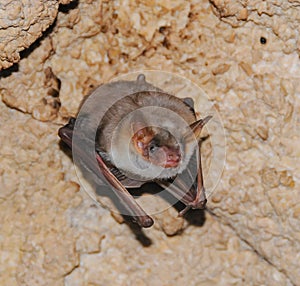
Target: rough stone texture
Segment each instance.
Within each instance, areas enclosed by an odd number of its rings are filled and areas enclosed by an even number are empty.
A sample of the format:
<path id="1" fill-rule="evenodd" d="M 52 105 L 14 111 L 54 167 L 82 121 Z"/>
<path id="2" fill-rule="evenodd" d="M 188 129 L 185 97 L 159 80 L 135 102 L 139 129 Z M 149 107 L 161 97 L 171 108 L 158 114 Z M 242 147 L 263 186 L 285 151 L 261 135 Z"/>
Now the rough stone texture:
<path id="1" fill-rule="evenodd" d="M 1 146 L 0 213 L 1 217 L 0 240 L 1 258 L 0 285 L 63 285 L 63 276 L 70 272 L 79 262 L 75 247 L 76 239 L 73 230 L 66 217 L 67 210 L 80 204 L 83 198 L 78 194 L 79 185 L 70 181 L 64 181 L 64 164 L 61 159 L 56 132 L 57 126 L 36 121 L 29 116 L 16 111 L 8 109 L 1 102 L 1 117 L 0 130 Z"/>
<path id="2" fill-rule="evenodd" d="M 28 47 L 37 40 L 48 27 L 53 23 L 57 16 L 59 3 L 66 4 L 70 3 L 71 0 L 62 0 L 64 1 L 54 0 L 50 1 L 46 0 L 36 0 L 14 1 L 3 1 L 0 4 L 0 35 L 1 39 L 0 48 L 0 70 L 9 67 L 20 60 L 20 52 Z"/>
<path id="3" fill-rule="evenodd" d="M 269 29 L 271 33 L 271 36 L 275 36 L 282 44 L 282 51 L 287 54 L 295 52 L 300 53 L 299 27 L 298 25 L 300 18 L 299 11 L 299 1 L 295 0 L 291 0 L 283 2 L 274 0 L 272 1 L 240 1 L 236 0 L 232 1 L 222 0 L 210 0 L 213 6 L 215 12 L 221 20 L 229 24 L 233 27 L 240 27 L 245 25 L 245 23 L 252 22 L 258 27 L 260 27 L 265 30 Z"/>
<path id="4" fill-rule="evenodd" d="M 90 199 L 78 192 L 80 186 L 71 180 L 77 179 L 70 159 L 59 151 L 56 133 L 57 126 L 53 124 L 40 123 L 29 116 L 7 108 L 1 104 L 1 190 L 1 230 L 0 234 L 1 262 L 0 285 L 7 285 L 163 285 L 180 285 L 184 284 L 197 285 L 235 284 L 260 285 L 267 281 L 275 285 L 289 285 L 289 280 L 275 268 L 260 257 L 227 226 L 221 224 L 207 213 L 205 225 L 201 226 L 203 220 L 194 216 L 190 226 L 180 235 L 168 237 L 162 232 L 159 224 L 143 232 L 138 230 L 133 224 L 130 229 L 126 224 L 117 224 L 107 210 L 98 208 Z M 11 130 L 11 121 L 13 117 L 15 129 Z"/>
<path id="5" fill-rule="evenodd" d="M 300 233 L 299 222 L 300 210 L 299 177 L 300 91 L 299 32 L 300 12 L 299 1 L 158 1 L 98 1 L 86 0 L 61 8 L 52 30 L 37 45 L 30 47 L 18 65 L 4 71 L 0 80 L 0 87 L 3 103 L 1 107 L 1 209 L 0 246 L 1 252 L 0 285 L 131 285 L 188 285 L 299 285 Z M 154 69 L 168 71 L 183 75 L 200 85 L 207 94 L 222 118 L 226 136 L 226 162 L 223 175 L 208 203 L 208 208 L 214 215 L 206 214 L 205 224 L 193 223 L 198 213 L 191 214 L 193 219 L 175 223 L 173 211 L 158 216 L 154 227 L 141 233 L 135 227 L 117 223 L 105 209 L 96 208 L 93 202 L 82 193 L 78 193 L 79 185 L 70 160 L 58 147 L 57 129 L 67 116 L 75 114 L 82 97 L 97 85 L 106 82 L 116 75 L 143 69 Z M 47 16 L 45 22 L 35 17 L 40 27 L 29 42 L 13 34 L 19 43 L 5 57 L 3 67 L 9 67 L 8 59 L 17 59 L 15 52 L 20 47 L 28 47 L 54 19 Z M 49 5 L 57 10 L 57 1 L 46 1 Z M 12 9 L 13 16 L 20 13 Z"/>

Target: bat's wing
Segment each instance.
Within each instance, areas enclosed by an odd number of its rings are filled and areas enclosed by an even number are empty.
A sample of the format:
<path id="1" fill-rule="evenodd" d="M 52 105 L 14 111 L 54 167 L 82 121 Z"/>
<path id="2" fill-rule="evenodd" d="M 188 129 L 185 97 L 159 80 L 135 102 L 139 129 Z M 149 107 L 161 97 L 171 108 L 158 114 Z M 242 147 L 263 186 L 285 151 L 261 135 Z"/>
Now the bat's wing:
<path id="1" fill-rule="evenodd" d="M 129 178 L 125 175 L 117 168 L 107 160 L 105 160 L 105 156 L 104 155 L 103 157 L 101 152 L 98 152 L 98 153 L 103 160 L 110 171 L 122 184 L 125 188 L 139 188 L 146 183 L 144 182 L 146 181 L 140 181 Z"/>
<path id="2" fill-rule="evenodd" d="M 135 181 L 130 179 L 125 176 L 116 168 L 112 165 L 104 161 L 100 154 L 95 151 L 95 158 L 91 158 L 83 149 L 72 142 L 73 132 L 75 124 L 76 118 L 71 118 L 68 124 L 61 128 L 60 128 L 58 133 L 64 143 L 65 142 L 80 159 L 86 168 L 94 174 L 103 184 L 103 176 L 110 184 L 113 188 L 115 194 L 126 209 L 128 214 L 133 217 L 138 224 L 143 227 L 148 227 L 152 226 L 153 222 L 152 218 L 145 213 L 145 212 L 139 205 L 127 190 L 123 183 L 132 188 L 135 187 L 140 187 L 144 182 Z"/>
<path id="3" fill-rule="evenodd" d="M 130 215 L 137 221 L 140 226 L 144 227 L 148 227 L 152 226 L 153 222 L 152 218 L 145 213 L 145 212 L 139 205 L 123 185 L 112 173 L 106 165 L 100 155 L 96 153 L 96 158 L 103 175 L 112 186 L 115 191 L 116 196 L 117 196 L 127 210 Z"/>

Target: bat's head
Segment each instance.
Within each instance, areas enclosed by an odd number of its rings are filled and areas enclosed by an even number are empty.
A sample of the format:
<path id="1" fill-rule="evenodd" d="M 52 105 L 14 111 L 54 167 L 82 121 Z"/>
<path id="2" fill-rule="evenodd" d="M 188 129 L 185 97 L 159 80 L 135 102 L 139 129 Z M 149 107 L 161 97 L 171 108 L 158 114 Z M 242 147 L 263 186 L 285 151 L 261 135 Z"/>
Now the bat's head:
<path id="1" fill-rule="evenodd" d="M 145 160 L 157 166 L 165 168 L 176 168 L 180 164 L 182 156 L 182 151 L 179 144 L 171 133 L 164 129 L 163 128 L 147 126 L 136 131 L 132 138 L 132 142 L 135 149 L 137 153 L 141 155 Z M 135 125 L 133 128 L 135 129 L 139 127 Z"/>
<path id="2" fill-rule="evenodd" d="M 113 130 L 108 152 L 111 162 L 128 177 L 132 177 L 137 180 L 148 180 L 173 178 L 185 170 L 198 145 L 201 130 L 203 126 L 207 121 L 196 121 L 196 117 L 187 105 L 177 98 L 176 100 L 169 95 L 160 94 L 157 99 L 151 93 L 148 97 L 144 95 L 137 99 L 125 101 L 115 113 L 119 116 L 121 111 L 125 108 L 133 106 L 131 111 L 122 112 L 122 118 Z M 147 99 L 151 102 L 139 102 L 138 99 L 145 100 Z M 113 114 L 110 118 L 114 118 Z"/>

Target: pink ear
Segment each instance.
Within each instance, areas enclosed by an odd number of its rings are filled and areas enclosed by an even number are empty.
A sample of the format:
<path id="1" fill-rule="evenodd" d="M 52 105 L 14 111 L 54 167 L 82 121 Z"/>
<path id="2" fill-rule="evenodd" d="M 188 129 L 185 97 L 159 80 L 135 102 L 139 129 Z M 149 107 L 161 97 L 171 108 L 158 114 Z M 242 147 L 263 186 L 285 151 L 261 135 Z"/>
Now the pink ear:
<path id="1" fill-rule="evenodd" d="M 154 133 L 151 127 L 141 127 L 145 125 L 140 125 L 136 124 L 133 126 L 132 124 L 132 127 L 134 134 L 132 139 L 136 141 L 141 141 L 142 143 L 147 145 L 153 138 L 154 134 Z"/>

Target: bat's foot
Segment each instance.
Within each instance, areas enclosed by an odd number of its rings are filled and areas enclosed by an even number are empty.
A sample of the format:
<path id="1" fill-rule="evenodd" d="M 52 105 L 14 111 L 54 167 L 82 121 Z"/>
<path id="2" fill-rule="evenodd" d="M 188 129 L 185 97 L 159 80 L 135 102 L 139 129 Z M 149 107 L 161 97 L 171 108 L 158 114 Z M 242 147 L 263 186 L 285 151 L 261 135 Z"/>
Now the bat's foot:
<path id="1" fill-rule="evenodd" d="M 144 228 L 148 228 L 152 226 L 154 223 L 153 219 L 149 217 L 148 218 L 144 220 L 142 225 Z"/>
<path id="2" fill-rule="evenodd" d="M 149 216 L 141 216 L 137 217 L 134 217 L 133 221 L 137 223 L 140 227 L 147 228 L 151 227 L 154 223 L 153 219 Z"/>
<path id="3" fill-rule="evenodd" d="M 205 200 L 202 200 L 198 202 L 193 202 L 187 205 L 186 206 L 182 211 L 180 211 L 178 215 L 181 217 L 185 215 L 191 208 L 194 209 L 205 209 L 207 201 L 207 199 L 203 199 Z"/>
<path id="4" fill-rule="evenodd" d="M 205 199 L 200 201 L 194 206 L 192 206 L 194 210 L 195 209 L 204 209 L 206 207 L 207 199 Z"/>

